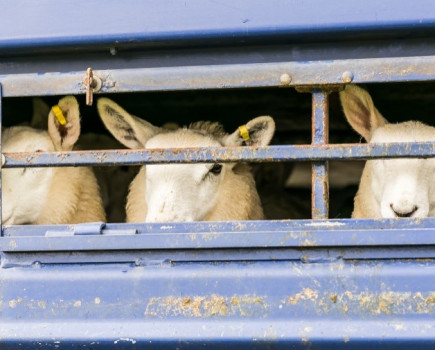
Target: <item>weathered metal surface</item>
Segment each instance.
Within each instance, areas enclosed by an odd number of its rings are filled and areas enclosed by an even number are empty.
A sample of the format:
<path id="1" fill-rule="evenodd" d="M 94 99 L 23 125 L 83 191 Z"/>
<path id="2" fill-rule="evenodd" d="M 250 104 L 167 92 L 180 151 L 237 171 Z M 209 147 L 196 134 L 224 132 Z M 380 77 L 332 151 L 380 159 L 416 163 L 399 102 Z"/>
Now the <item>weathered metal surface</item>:
<path id="1" fill-rule="evenodd" d="M 81 166 L 96 165 L 100 166 L 180 163 L 202 162 L 206 163 L 215 162 L 238 162 L 242 161 L 255 162 L 301 161 L 344 160 L 360 160 L 386 158 L 431 158 L 435 156 L 435 142 L 419 142 L 417 143 L 360 144 L 299 145 L 295 146 L 290 145 L 262 147 L 215 147 L 205 148 L 163 149 L 119 150 L 93 151 L 21 153 L 4 153 L 5 159 L 4 168 L 58 166 Z"/>
<path id="2" fill-rule="evenodd" d="M 311 214 L 313 219 L 327 219 L 329 212 L 329 192 L 328 169 L 328 164 L 327 160 L 322 162 L 312 162 L 312 185 Z M 312 145 L 324 145 L 329 143 L 329 111 L 328 92 L 316 89 L 312 91 Z"/>
<path id="3" fill-rule="evenodd" d="M 125 348 L 227 348 L 275 348 L 282 349 L 316 347 L 339 349 L 352 347 L 389 348 L 404 348 L 417 344 L 421 348 L 435 346 L 435 290 L 432 279 L 435 272 L 434 260 L 394 261 L 390 260 L 348 261 L 342 259 L 308 263 L 301 261 L 239 261 L 237 255 L 233 255 L 233 261 L 203 263 L 171 262 L 171 252 L 167 251 L 167 263 L 142 266 L 129 263 L 77 264 L 36 264 L 26 267 L 14 266 L 0 269 L 0 278 L 7 282 L 0 285 L 1 304 L 0 336 L 3 349 L 19 345 L 26 348 L 100 348 L 104 347 Z M 64 258 L 67 262 L 69 253 L 63 253 Z"/>
<path id="4" fill-rule="evenodd" d="M 86 235 L 74 235 L 76 229 L 73 225 L 35 226 L 29 225 L 4 227 L 3 236 L 0 242 L 0 250 L 6 252 L 45 251 L 54 251 L 71 250 L 76 251 L 134 249 L 156 250 L 161 249 L 203 249 L 207 248 L 232 249 L 275 248 L 357 247 L 405 246 L 435 246 L 435 218 L 421 219 L 361 220 L 305 220 L 221 222 L 141 224 L 107 224 L 101 231 Z M 54 231 L 57 234 L 46 234 Z"/>
<path id="5" fill-rule="evenodd" d="M 230 64 L 199 66 L 146 68 L 107 70 L 95 70 L 93 74 L 102 81 L 101 93 L 206 89 L 262 87 L 282 87 L 281 76 L 287 73 L 291 78 L 291 82 L 286 86 L 294 86 L 342 84 L 342 76 L 344 72 L 351 71 L 353 75 L 352 83 L 391 82 L 426 81 L 435 79 L 435 56 L 423 56 L 421 57 L 397 57 L 323 61 L 311 61 L 279 63 Z M 31 74 L 22 74 L 0 75 L 0 81 L 3 85 L 3 97 L 56 95 L 69 94 L 85 94 L 86 87 L 83 81 L 86 67 L 82 71 L 74 72 Z"/>
<path id="6" fill-rule="evenodd" d="M 313 216 L 322 220 L 226 222 L 215 223 L 103 224 L 4 227 L 0 239 L 0 344 L 1 348 L 202 348 L 332 348 L 433 348 L 435 344 L 435 219 L 357 220 L 327 220 L 327 160 L 421 157 L 435 157 L 435 143 L 364 145 L 327 145 L 327 98 L 325 93 L 315 90 L 313 101 L 313 145 L 231 148 L 103 151 L 23 154 L 5 154 L 5 167 L 68 166 L 253 161 L 314 161 Z M 131 31 L 139 22 L 122 23 L 113 20 L 112 2 L 95 12 L 81 9 L 79 17 L 93 15 L 85 27 L 67 19 L 76 16 L 75 10 L 57 16 L 56 11 L 77 6 L 71 2 L 55 7 L 49 0 L 40 6 L 50 7 L 48 22 L 32 14 L 31 22 L 19 28 L 1 20 L 0 55 L 20 50 L 74 48 L 93 44 L 117 56 L 119 47 L 176 41 L 192 44 L 197 39 L 212 44 L 223 40 L 240 42 L 252 38 L 327 35 L 329 31 L 352 34 L 391 30 L 415 28 L 435 28 L 431 2 L 423 1 L 418 5 L 400 0 L 401 11 L 384 11 L 400 7 L 392 0 L 381 4 L 372 0 L 359 5 L 358 18 L 343 16 L 355 3 L 335 2 L 328 4 L 330 11 L 311 2 L 274 1 L 272 12 L 258 11 L 260 3 L 255 0 L 241 10 L 216 3 L 188 1 L 177 5 L 155 1 L 153 10 L 166 9 L 158 16 L 143 10 L 139 31 Z M 224 64 L 217 60 L 211 65 L 187 60 L 176 67 L 162 67 L 161 62 L 147 64 L 161 67 L 136 69 L 140 64 L 129 64 L 130 69 L 94 71 L 101 80 L 103 93 L 259 87 L 307 87 L 354 83 L 425 81 L 435 80 L 435 56 L 417 57 L 388 57 L 380 58 L 324 60 L 274 63 Z M 0 75 L 5 97 L 85 94 L 84 68 L 75 72 L 8 75 Z M 39 31 L 26 36 L 34 23 L 51 35 L 41 36 Z M 139 7 L 152 5 L 134 1 L 134 6 L 122 8 L 136 13 Z M 201 9 L 202 16 L 191 22 L 192 8 Z M 309 17 L 300 17 L 300 9 L 308 10 Z M 162 30 L 167 25 L 173 27 L 169 33 Z M 174 21 L 162 21 L 162 16 L 168 16 Z M 242 19 L 241 12 L 253 15 Z M 330 21 L 319 21 L 319 14 Z M 7 16 L 7 4 L 1 16 Z M 280 7 L 294 11 L 279 11 Z"/>

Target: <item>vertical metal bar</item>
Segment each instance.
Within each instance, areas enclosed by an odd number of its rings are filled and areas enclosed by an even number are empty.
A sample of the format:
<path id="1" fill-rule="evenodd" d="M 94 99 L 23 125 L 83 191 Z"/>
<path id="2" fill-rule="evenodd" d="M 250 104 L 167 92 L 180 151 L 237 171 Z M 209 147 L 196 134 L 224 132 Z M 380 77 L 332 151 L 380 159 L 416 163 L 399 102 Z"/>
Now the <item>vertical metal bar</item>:
<path id="1" fill-rule="evenodd" d="M 312 219 L 327 219 L 329 212 L 329 190 L 328 167 L 328 161 L 312 162 L 312 207 L 311 211 L 312 215 Z M 318 89 L 312 91 L 312 144 L 327 144 L 329 141 L 329 105 L 328 96 L 329 92 Z"/>
<path id="2" fill-rule="evenodd" d="M 2 139 L 1 137 L 2 131 L 1 133 L 2 127 L 2 103 L 3 93 L 2 86 L 0 83 L 0 163 L 0 213 L 0 236 L 3 236 L 2 214 L 2 174 L 3 158 L 4 160 L 2 153 L 2 142 L 1 144 Z"/>

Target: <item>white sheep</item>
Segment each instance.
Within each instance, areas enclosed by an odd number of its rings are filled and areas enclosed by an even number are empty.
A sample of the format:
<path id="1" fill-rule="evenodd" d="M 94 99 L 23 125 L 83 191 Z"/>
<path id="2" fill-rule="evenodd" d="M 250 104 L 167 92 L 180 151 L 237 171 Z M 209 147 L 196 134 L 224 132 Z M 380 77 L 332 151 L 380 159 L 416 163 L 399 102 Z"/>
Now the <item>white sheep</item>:
<path id="1" fill-rule="evenodd" d="M 2 170 L 2 224 L 7 225 L 30 224 L 71 224 L 83 222 L 105 221 L 105 215 L 96 179 L 91 169 L 83 167 L 52 167 L 50 168 L 20 168 L 14 169 L 8 168 Z M 69 96 L 61 99 L 58 104 L 67 122 L 64 126 L 59 122 L 51 110 L 48 115 L 48 130 L 40 130 L 25 126 L 16 126 L 4 129 L 2 133 L 3 142 L 2 147 L 2 152 L 30 152 L 71 151 L 80 134 L 80 126 L 79 107 L 75 97 Z"/>
<path id="2" fill-rule="evenodd" d="M 208 164 L 187 164 L 147 165 L 142 167 L 130 186 L 126 209 L 128 222 L 200 221 L 239 220 L 263 219 L 263 212 L 252 174 L 248 165 L 242 163 Z M 220 124 L 208 122 L 197 122 L 186 128 L 171 130 L 159 128 L 141 119 L 131 115 L 110 99 L 102 98 L 98 102 L 98 111 L 105 125 L 117 140 L 129 148 L 138 149 L 232 146 L 242 145 L 244 141 L 238 129 L 232 134 L 226 134 Z M 248 145 L 263 146 L 269 144 L 275 129 L 274 120 L 270 117 L 258 117 L 247 123 L 246 127 L 249 133 Z"/>
<path id="3" fill-rule="evenodd" d="M 353 218 L 384 218 L 415 217 L 420 218 L 435 215 L 435 188 L 434 183 L 435 159 L 401 159 L 384 159 L 367 161 L 362 176 L 359 189 L 354 200 Z M 367 141 L 371 143 L 414 142 L 435 141 L 435 128 L 416 121 L 410 121 L 393 124 L 389 124 L 375 107 L 369 94 L 364 90 L 354 85 L 348 85 L 340 94 L 341 102 L 347 119 L 351 126 Z"/>
<path id="4" fill-rule="evenodd" d="M 129 185 L 137 172 L 136 167 L 118 166 L 95 166 L 92 168 L 98 183 L 104 208 L 107 216 L 107 222 L 125 222 L 125 202 Z M 75 146 L 76 149 L 83 150 L 99 150 L 120 149 L 125 147 L 112 137 L 108 135 L 97 133 L 89 132 L 87 133 L 80 133 L 80 137 Z M 50 108 L 44 101 L 38 98 L 33 98 L 33 116 L 30 122 L 30 126 L 39 129 L 47 129 L 48 115 Z"/>

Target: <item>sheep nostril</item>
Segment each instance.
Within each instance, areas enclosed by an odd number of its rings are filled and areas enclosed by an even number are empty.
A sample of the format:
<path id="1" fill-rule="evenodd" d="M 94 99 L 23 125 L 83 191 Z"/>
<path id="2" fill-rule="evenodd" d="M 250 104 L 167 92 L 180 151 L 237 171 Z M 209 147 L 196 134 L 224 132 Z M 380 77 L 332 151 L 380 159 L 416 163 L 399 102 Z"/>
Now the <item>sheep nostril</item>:
<path id="1" fill-rule="evenodd" d="M 407 212 L 401 212 L 394 209 L 393 204 L 390 204 L 390 207 L 393 212 L 394 212 L 397 217 L 410 217 L 418 210 L 418 206 L 414 206 L 412 210 Z"/>

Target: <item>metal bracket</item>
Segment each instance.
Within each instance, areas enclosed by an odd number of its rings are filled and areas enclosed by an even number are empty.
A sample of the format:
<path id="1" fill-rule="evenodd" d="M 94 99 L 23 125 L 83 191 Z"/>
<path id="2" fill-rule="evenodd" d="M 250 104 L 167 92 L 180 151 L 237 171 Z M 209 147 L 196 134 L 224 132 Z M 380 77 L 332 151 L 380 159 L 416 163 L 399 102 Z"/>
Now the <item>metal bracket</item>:
<path id="1" fill-rule="evenodd" d="M 89 67 L 86 72 L 86 75 L 84 79 L 84 83 L 86 87 L 86 105 L 91 106 L 92 106 L 93 102 L 93 94 L 94 92 L 98 92 L 100 91 L 102 86 L 102 82 L 100 78 L 97 76 L 93 74 L 93 70 Z"/>

